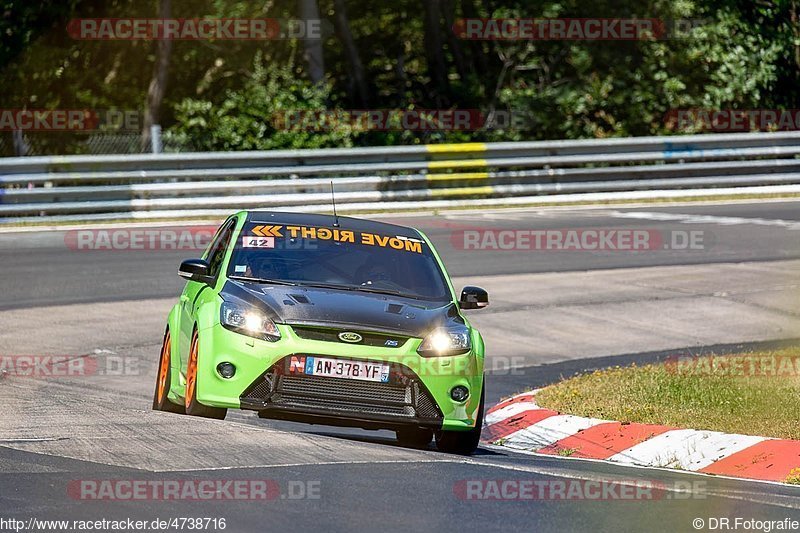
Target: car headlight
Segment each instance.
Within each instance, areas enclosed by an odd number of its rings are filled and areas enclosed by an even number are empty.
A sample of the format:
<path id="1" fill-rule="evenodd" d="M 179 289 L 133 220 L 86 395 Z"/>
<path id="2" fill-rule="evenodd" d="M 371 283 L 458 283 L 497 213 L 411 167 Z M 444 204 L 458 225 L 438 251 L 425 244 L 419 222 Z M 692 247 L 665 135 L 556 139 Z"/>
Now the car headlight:
<path id="1" fill-rule="evenodd" d="M 221 308 L 221 324 L 226 328 L 239 333 L 253 337 L 273 342 L 279 340 L 281 336 L 280 332 L 274 322 L 259 310 L 249 306 L 228 302 L 223 302 Z"/>
<path id="2" fill-rule="evenodd" d="M 447 328 L 438 328 L 432 331 L 424 340 L 417 351 L 420 355 L 429 357 L 459 355 L 470 351 L 471 347 L 471 341 L 469 329 L 465 327 L 449 327 Z"/>

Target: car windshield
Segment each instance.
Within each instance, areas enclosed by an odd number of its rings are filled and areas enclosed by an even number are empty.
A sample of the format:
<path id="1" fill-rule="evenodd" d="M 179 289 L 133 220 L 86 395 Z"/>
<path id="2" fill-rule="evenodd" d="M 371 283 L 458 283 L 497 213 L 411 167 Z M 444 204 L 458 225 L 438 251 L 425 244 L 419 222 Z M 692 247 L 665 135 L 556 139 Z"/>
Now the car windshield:
<path id="1" fill-rule="evenodd" d="M 254 222 L 248 222 L 234 243 L 234 249 L 228 269 L 228 276 L 233 279 L 311 286 L 388 294 L 427 300 L 451 300 L 449 289 L 432 251 L 422 239 L 398 235 L 383 234 L 330 227 L 308 226 L 272 226 Z"/>

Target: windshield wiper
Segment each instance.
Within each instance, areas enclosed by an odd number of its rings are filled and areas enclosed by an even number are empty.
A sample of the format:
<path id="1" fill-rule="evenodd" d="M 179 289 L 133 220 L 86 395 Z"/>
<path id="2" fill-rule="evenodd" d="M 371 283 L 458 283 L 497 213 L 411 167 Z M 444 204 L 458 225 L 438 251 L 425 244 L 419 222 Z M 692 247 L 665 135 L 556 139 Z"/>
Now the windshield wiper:
<path id="1" fill-rule="evenodd" d="M 427 301 L 430 299 L 415 295 L 414 295 L 395 290 L 389 289 L 383 289 L 371 288 L 363 286 L 359 287 L 354 287 L 353 290 L 370 293 L 391 295 L 406 298 L 417 300 L 422 300 Z"/>
<path id="2" fill-rule="evenodd" d="M 353 287 L 353 290 L 364 292 L 402 296 L 407 296 L 400 291 L 392 289 L 385 289 L 375 288 L 368 286 L 361 286 Z M 411 295 L 406 297 L 412 297 Z"/>
<path id="3" fill-rule="evenodd" d="M 277 281 L 273 283 L 285 284 L 302 287 L 321 288 L 328 289 L 371 293 L 388 295 L 411 299 L 427 301 L 431 299 L 420 296 L 408 294 L 398 290 L 373 288 L 368 286 L 354 286 L 334 284 L 318 283 L 309 283 L 303 282 L 293 283 Z M 234 279 L 245 279 L 248 281 L 263 281 L 249 278 L 244 278 L 240 276 L 229 276 Z M 271 280 L 262 280 L 266 283 L 271 283 Z"/>
<path id="4" fill-rule="evenodd" d="M 332 284 L 318 283 L 301 283 L 300 285 L 304 287 L 322 288 L 344 290 L 350 291 L 354 290 L 354 287 L 345 285 Z"/>
<path id="5" fill-rule="evenodd" d="M 235 275 L 232 275 L 227 277 L 234 280 L 252 282 L 256 283 L 271 284 L 291 286 L 297 286 L 297 283 L 280 280 L 269 279 Z"/>
<path id="6" fill-rule="evenodd" d="M 406 294 L 401 291 L 392 289 L 383 289 L 366 286 L 353 286 L 332 284 L 312 283 L 302 283 L 301 286 L 310 287 L 336 289 L 349 291 L 364 292 L 389 295 L 419 300 L 423 300 L 426 299 L 419 296 Z"/>

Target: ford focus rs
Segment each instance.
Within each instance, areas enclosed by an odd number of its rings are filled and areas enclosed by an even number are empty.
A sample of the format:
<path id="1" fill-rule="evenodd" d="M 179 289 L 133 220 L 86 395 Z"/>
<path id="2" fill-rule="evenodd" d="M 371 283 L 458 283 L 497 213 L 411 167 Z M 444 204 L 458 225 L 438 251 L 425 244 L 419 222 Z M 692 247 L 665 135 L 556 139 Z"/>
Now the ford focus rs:
<path id="1" fill-rule="evenodd" d="M 465 287 L 458 298 L 436 250 L 425 235 L 412 228 L 348 217 L 247 211 L 230 216 L 220 227 L 202 258 L 183 261 L 178 274 L 189 281 L 168 317 L 153 400 L 153 409 L 221 419 L 230 408 L 257 411 L 260 417 L 323 424 L 395 431 L 401 443 L 423 447 L 435 439 L 438 450 L 469 455 L 478 445 L 484 410 L 484 342 L 461 311 L 488 306 L 488 294 L 478 287 Z"/>

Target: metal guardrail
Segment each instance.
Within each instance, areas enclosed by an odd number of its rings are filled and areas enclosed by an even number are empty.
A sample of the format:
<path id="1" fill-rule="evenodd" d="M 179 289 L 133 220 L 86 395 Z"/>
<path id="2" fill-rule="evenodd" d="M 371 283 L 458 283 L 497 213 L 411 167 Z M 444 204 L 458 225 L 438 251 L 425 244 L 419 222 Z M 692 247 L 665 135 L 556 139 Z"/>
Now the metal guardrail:
<path id="1" fill-rule="evenodd" d="M 176 218 L 188 216 L 218 216 L 241 207 L 316 211 L 330 204 L 329 181 L 334 180 L 337 204 L 343 212 L 351 209 L 391 211 L 410 202 L 421 208 L 433 199 L 457 205 L 504 198 L 531 198 L 531 202 L 549 194 L 743 187 L 800 184 L 800 132 L 716 134 L 593 140 L 462 144 L 314 150 L 143 155 L 0 158 L 0 221 L 150 218 Z"/>

